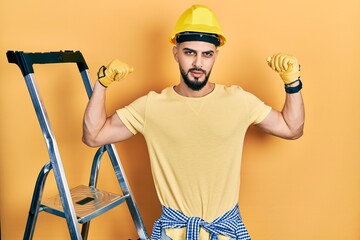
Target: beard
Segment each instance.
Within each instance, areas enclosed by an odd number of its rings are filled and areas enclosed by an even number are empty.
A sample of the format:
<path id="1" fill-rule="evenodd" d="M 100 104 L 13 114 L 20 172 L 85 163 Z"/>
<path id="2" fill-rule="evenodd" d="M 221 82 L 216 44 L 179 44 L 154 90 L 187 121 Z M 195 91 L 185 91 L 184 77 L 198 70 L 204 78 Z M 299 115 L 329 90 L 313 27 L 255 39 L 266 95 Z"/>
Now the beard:
<path id="1" fill-rule="evenodd" d="M 181 75 L 183 79 L 185 84 L 191 89 L 195 91 L 198 91 L 202 89 L 207 83 L 211 73 L 211 69 L 207 75 L 206 72 L 206 71 L 202 69 L 196 68 L 192 68 L 187 71 L 187 72 L 179 66 Z M 199 81 L 199 78 L 194 78 L 194 80 L 190 80 L 188 76 L 188 74 L 192 71 L 200 71 L 204 73 L 205 74 L 205 78 L 203 81 Z"/>

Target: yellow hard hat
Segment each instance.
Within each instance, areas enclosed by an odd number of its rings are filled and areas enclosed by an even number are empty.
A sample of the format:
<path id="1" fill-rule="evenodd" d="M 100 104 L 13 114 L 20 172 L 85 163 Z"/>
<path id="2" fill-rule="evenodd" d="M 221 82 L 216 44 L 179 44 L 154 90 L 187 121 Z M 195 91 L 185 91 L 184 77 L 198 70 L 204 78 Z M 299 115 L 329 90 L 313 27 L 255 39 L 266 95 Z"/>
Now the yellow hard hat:
<path id="1" fill-rule="evenodd" d="M 180 17 L 170 37 L 170 42 L 176 45 L 177 37 L 184 33 L 190 34 L 193 33 L 204 33 L 204 35 L 212 37 L 216 36 L 219 42 L 217 45 L 220 46 L 225 45 L 226 39 L 223 34 L 216 16 L 213 11 L 206 6 L 202 5 L 194 5 L 186 10 Z"/>

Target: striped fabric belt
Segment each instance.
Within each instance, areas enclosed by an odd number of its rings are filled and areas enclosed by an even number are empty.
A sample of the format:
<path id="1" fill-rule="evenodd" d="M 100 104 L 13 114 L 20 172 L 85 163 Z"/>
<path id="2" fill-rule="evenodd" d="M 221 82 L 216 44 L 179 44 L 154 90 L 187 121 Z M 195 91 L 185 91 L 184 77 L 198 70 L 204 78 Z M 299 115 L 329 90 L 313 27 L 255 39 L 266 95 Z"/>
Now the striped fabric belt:
<path id="1" fill-rule="evenodd" d="M 161 240 L 161 234 L 163 229 L 174 228 L 182 228 L 186 227 L 186 240 L 199 240 L 199 234 L 200 228 L 205 229 L 210 235 L 210 240 L 218 240 L 218 235 L 222 235 L 241 240 L 251 240 L 251 239 L 243 223 L 241 218 L 238 203 L 233 209 L 227 212 L 210 223 L 209 223 L 198 217 L 188 217 L 179 211 L 169 208 L 165 206 L 162 207 L 162 214 L 161 218 L 155 221 L 151 239 L 154 240 Z"/>

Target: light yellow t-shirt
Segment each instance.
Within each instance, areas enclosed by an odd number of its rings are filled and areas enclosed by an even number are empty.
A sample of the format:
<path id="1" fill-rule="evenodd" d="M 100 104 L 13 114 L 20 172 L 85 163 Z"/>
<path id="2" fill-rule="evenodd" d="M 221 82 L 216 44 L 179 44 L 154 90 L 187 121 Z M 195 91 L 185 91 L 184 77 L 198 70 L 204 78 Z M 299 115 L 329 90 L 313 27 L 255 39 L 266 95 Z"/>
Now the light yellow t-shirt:
<path id="1" fill-rule="evenodd" d="M 146 141 L 149 153 L 154 181 L 158 196 L 161 204 L 180 211 L 189 217 L 196 216 L 210 222 L 233 208 L 238 202 L 240 183 L 240 172 L 242 151 L 245 134 L 249 126 L 260 122 L 267 116 L 271 109 L 256 97 L 237 86 L 228 87 L 216 84 L 214 90 L 208 95 L 198 98 L 192 98 L 181 96 L 171 87 L 165 89 L 160 93 L 151 92 L 135 101 L 129 105 L 117 111 L 118 116 L 130 131 L 135 134 L 139 132 L 143 134 Z M 174 240 L 185 239 L 185 229 L 177 229 L 173 230 L 167 230 L 167 234 Z M 201 229 L 200 239 L 208 239 L 208 233 Z"/>

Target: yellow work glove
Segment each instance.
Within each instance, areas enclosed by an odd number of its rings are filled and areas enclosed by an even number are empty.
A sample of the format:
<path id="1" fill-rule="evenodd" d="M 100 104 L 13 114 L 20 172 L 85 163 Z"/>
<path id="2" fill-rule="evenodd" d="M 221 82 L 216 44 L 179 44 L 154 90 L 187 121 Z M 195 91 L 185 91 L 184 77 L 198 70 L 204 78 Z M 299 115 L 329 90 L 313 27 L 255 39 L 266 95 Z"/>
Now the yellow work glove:
<path id="1" fill-rule="evenodd" d="M 279 53 L 267 58 L 268 65 L 274 70 L 279 73 L 279 74 L 283 81 L 285 85 L 291 84 L 292 83 L 300 78 L 300 67 L 297 60 L 294 56 L 282 53 Z"/>
<path id="2" fill-rule="evenodd" d="M 108 87 L 111 83 L 115 81 L 119 81 L 125 78 L 128 74 L 133 72 L 135 70 L 127 64 L 118 60 L 119 59 L 114 59 L 109 65 L 100 67 L 100 68 L 97 75 L 98 75 L 98 80 L 104 87 Z"/>

